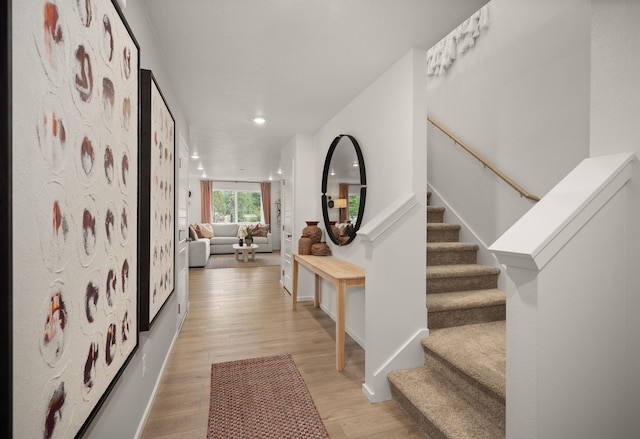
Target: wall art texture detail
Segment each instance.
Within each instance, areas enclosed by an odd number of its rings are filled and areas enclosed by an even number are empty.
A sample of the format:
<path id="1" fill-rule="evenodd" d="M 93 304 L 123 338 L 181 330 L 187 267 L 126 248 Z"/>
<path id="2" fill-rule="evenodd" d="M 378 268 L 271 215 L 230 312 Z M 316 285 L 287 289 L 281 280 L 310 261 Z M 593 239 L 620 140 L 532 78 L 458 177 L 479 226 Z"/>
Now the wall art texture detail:
<path id="1" fill-rule="evenodd" d="M 140 197 L 141 206 L 140 223 L 141 234 L 140 238 L 141 258 L 148 247 L 148 260 L 141 260 L 140 317 L 140 330 L 147 330 L 174 290 L 174 253 L 175 237 L 174 233 L 175 173 L 174 167 L 175 141 L 175 122 L 151 71 L 143 69 L 141 73 L 141 166 Z"/>
<path id="2" fill-rule="evenodd" d="M 13 39 L 12 73 L 13 77 L 12 136 L 13 211 L 13 436 L 51 439 L 81 436 L 138 346 L 137 295 L 137 234 L 135 215 L 138 204 L 138 84 L 139 46 L 112 0 L 14 0 L 12 14 Z"/>
<path id="3" fill-rule="evenodd" d="M 489 5 L 484 6 L 427 51 L 427 76 L 444 76 L 449 68 L 451 67 L 457 58 L 475 46 L 476 40 L 489 26 Z"/>

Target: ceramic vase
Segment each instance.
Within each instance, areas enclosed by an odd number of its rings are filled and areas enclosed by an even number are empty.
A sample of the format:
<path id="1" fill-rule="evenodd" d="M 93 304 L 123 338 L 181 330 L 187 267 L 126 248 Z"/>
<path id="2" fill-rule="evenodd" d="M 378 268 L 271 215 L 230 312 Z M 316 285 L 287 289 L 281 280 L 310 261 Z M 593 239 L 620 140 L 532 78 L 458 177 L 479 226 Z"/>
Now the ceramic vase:
<path id="1" fill-rule="evenodd" d="M 318 225 L 319 221 L 306 221 L 307 226 L 302 229 L 302 237 L 305 237 L 311 239 L 311 244 L 320 243 L 322 236 L 322 229 Z"/>
<path id="2" fill-rule="evenodd" d="M 336 239 L 338 239 L 340 235 L 340 230 L 336 225 L 336 221 L 330 221 L 330 227 L 333 234 Z"/>
<path id="3" fill-rule="evenodd" d="M 298 253 L 301 255 L 310 255 L 311 253 L 311 239 L 306 237 L 301 237 L 298 242 Z"/>
<path id="4" fill-rule="evenodd" d="M 321 242 L 319 243 L 314 243 L 311 247 L 311 254 L 317 256 L 327 256 L 331 254 L 331 252 L 330 247 L 325 243 L 327 242 Z"/>

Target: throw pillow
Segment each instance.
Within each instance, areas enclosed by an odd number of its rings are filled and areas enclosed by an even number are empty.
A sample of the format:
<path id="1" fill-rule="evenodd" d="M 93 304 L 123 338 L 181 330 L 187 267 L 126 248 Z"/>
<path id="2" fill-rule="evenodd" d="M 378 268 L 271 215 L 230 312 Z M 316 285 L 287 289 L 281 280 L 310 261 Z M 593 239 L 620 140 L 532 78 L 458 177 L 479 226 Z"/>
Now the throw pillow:
<path id="1" fill-rule="evenodd" d="M 254 227 L 253 232 L 253 236 L 256 237 L 267 237 L 268 233 L 269 225 L 262 225 L 258 224 Z"/>
<path id="2" fill-rule="evenodd" d="M 202 238 L 204 237 L 202 232 L 200 228 L 200 225 L 196 224 L 194 228 L 197 236 L 197 238 Z"/>
<path id="3" fill-rule="evenodd" d="M 202 223 L 204 224 L 199 224 L 200 228 L 201 231 L 204 238 L 210 238 L 214 237 L 213 226 L 212 228 L 211 224 L 206 223 Z"/>
<path id="4" fill-rule="evenodd" d="M 195 230 L 195 229 L 194 225 L 189 225 L 189 235 L 190 239 L 195 240 L 197 240 L 198 239 L 197 234 Z"/>

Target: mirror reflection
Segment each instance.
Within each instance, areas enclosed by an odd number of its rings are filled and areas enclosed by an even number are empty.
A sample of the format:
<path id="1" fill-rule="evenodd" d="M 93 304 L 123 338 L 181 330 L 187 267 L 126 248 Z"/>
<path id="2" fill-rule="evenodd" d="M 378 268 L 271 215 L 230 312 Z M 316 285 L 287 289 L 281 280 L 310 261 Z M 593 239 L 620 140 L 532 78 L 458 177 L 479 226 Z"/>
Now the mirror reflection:
<path id="1" fill-rule="evenodd" d="M 325 161 L 322 185 L 322 204 L 325 229 L 330 239 L 338 245 L 345 245 L 352 242 L 361 223 L 366 191 L 366 177 L 362 152 L 354 137 L 347 135 L 340 135 L 335 138 L 330 147 Z"/>

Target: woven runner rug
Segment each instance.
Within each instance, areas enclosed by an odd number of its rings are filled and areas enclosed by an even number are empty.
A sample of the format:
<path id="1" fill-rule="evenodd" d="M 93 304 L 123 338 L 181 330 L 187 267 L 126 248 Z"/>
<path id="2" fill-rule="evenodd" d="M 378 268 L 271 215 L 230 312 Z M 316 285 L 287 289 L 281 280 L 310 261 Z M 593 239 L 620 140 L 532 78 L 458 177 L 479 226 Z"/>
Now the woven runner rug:
<path id="1" fill-rule="evenodd" d="M 235 254 L 221 254 L 211 255 L 207 261 L 206 268 L 247 268 L 265 266 L 281 265 L 281 255 L 279 251 L 275 251 L 272 253 L 256 253 L 253 262 L 250 257 L 246 263 L 240 255 L 240 262 L 236 259 Z"/>
<path id="2" fill-rule="evenodd" d="M 207 439 L 288 439 L 325 439 L 329 436 L 305 383 L 290 354 L 282 354 L 274 356 L 263 357 L 213 364 L 212 369 L 208 432 Z"/>

